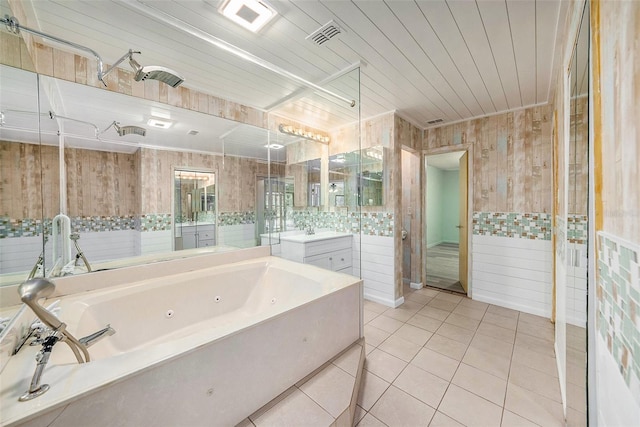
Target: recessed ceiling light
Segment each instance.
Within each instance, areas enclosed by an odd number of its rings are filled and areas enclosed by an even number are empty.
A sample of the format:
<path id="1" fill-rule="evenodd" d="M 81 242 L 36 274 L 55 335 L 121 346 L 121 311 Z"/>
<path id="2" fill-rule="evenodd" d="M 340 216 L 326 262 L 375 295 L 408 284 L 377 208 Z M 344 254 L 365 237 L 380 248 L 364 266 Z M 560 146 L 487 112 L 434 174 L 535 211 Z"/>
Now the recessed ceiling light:
<path id="1" fill-rule="evenodd" d="M 172 121 L 155 118 L 151 117 L 147 122 L 148 125 L 151 126 L 159 128 L 166 129 L 170 127 L 173 123 Z"/>
<path id="2" fill-rule="evenodd" d="M 273 8 L 264 1 L 252 0 L 226 0 L 219 9 L 219 12 L 229 19 L 255 33 L 267 24 L 270 20 L 274 18 L 277 13 Z"/>
<path id="3" fill-rule="evenodd" d="M 277 149 L 275 150 L 280 149 L 284 147 L 283 145 L 274 143 L 270 143 L 272 144 L 267 144 L 263 147 L 266 147 L 264 148 Z"/>

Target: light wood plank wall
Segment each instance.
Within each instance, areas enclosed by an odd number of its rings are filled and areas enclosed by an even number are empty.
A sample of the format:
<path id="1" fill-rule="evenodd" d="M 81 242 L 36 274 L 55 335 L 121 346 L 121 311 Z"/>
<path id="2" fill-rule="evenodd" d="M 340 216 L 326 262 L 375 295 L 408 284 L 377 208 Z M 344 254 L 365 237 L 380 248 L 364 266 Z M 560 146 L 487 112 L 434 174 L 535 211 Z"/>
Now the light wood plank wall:
<path id="1" fill-rule="evenodd" d="M 108 86 L 106 88 L 97 78 L 97 65 L 95 59 L 82 56 L 36 42 L 26 34 L 24 38 L 1 31 L 0 36 L 0 63 L 68 81 L 93 87 L 162 103 L 256 126 L 263 128 L 267 128 L 267 115 L 264 111 L 230 101 L 181 86 L 172 88 L 156 80 L 134 81 L 134 72 L 118 68 L 108 75 L 105 80 Z M 105 64 L 104 69 L 108 68 L 110 64 Z"/>
<path id="2" fill-rule="evenodd" d="M 588 207 L 588 179 L 589 175 L 588 166 L 588 97 L 584 96 L 571 100 L 570 104 L 571 136 L 569 146 L 569 180 L 568 184 L 569 188 L 568 211 L 569 214 L 587 215 Z"/>
<path id="3" fill-rule="evenodd" d="M 598 49 L 594 56 L 598 60 L 593 64 L 594 82 L 599 87 L 594 87 L 594 145 L 596 153 L 596 186 L 601 185 L 600 195 L 596 195 L 596 226 L 600 229 L 640 245 L 640 61 L 640 52 L 637 47 L 640 36 L 640 2 L 619 2 L 599 1 L 599 15 L 594 15 L 592 24 L 594 29 L 593 49 Z"/>
<path id="4" fill-rule="evenodd" d="M 58 212 L 59 202 L 57 198 L 58 194 L 59 179 L 57 163 L 58 155 L 54 147 L 44 147 L 34 144 L 26 144 L 4 141 L 0 141 L 0 195 L 0 215 L 15 219 L 29 218 L 34 219 L 45 217 L 51 218 Z M 52 163 L 56 167 L 51 167 Z"/>
<path id="5" fill-rule="evenodd" d="M 474 187 L 473 210 L 483 212 L 552 212 L 553 205 L 552 130 L 552 105 L 544 105 L 425 130 L 422 149 L 428 152 L 443 147 L 468 144 L 474 145 L 473 171 Z"/>
<path id="6" fill-rule="evenodd" d="M 254 211 L 256 200 L 256 176 L 265 176 L 269 173 L 268 164 L 252 159 L 236 157 L 226 157 L 196 153 L 175 152 L 143 148 L 140 151 L 140 177 L 141 213 L 172 213 L 173 171 L 176 168 L 197 169 L 215 172 L 218 189 L 218 212 L 233 212 Z M 284 166 L 271 164 L 271 175 L 281 175 L 284 171 Z"/>

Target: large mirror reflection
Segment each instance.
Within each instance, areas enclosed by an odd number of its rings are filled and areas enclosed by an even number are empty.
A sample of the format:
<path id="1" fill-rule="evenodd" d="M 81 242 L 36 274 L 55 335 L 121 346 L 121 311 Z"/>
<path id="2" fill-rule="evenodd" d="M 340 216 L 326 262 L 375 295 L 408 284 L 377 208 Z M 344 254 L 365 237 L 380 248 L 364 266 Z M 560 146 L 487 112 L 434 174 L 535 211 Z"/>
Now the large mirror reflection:
<path id="1" fill-rule="evenodd" d="M 209 115 L 40 75 L 38 84 L 36 74 L 2 65 L 1 132 L 3 159 L 2 186 L 2 263 L 0 270 L 3 284 L 15 284 L 25 280 L 36 266 L 35 274 L 53 277 L 111 268 L 187 255 L 192 250 L 215 246 L 219 251 L 260 245 L 256 213 L 258 178 L 279 172 L 277 149 L 268 146 L 276 141 L 283 146 L 296 138 Z M 176 178 L 182 182 L 180 190 L 175 187 Z M 270 169 L 269 160 L 275 161 Z"/>

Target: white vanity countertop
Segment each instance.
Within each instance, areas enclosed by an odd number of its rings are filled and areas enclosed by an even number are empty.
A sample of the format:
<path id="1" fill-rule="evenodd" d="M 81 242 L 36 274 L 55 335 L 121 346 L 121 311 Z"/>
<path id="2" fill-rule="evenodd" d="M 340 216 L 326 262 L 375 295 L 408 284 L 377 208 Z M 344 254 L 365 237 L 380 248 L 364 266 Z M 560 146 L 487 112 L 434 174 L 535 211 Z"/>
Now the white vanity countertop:
<path id="1" fill-rule="evenodd" d="M 324 231 L 309 235 L 305 234 L 301 234 L 290 236 L 281 236 L 280 239 L 282 241 L 286 241 L 298 243 L 305 243 L 324 240 L 332 239 L 341 237 L 352 236 L 352 234 L 346 232 L 328 231 Z"/>

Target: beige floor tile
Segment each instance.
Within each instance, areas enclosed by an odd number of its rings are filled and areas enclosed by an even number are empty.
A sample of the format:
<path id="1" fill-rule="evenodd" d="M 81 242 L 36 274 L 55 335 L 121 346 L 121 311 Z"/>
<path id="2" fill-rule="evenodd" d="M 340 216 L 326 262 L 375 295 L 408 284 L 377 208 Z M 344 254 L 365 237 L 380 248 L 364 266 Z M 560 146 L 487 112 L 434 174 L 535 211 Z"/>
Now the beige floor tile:
<path id="1" fill-rule="evenodd" d="M 555 357 L 550 357 L 530 350 L 523 346 L 516 345 L 513 352 L 512 363 L 518 363 L 523 364 L 543 373 L 556 377 L 558 376 L 557 367 L 557 363 Z"/>
<path id="2" fill-rule="evenodd" d="M 385 424 L 376 418 L 371 414 L 367 413 L 362 420 L 358 423 L 357 427 L 386 427 L 386 424 Z"/>
<path id="3" fill-rule="evenodd" d="M 526 334 L 516 334 L 516 338 L 515 347 L 523 347 L 531 351 L 555 358 L 555 352 L 553 343 L 543 339 L 539 338 Z"/>
<path id="4" fill-rule="evenodd" d="M 421 328 L 431 332 L 434 332 L 444 323 L 440 320 L 420 314 L 422 312 L 419 312 L 411 318 L 406 322 L 407 324 Z"/>
<path id="5" fill-rule="evenodd" d="M 488 400 L 496 405 L 503 407 L 507 384 L 506 380 L 499 378 L 477 368 L 461 363 L 452 380 L 452 384 L 456 384 L 464 389 Z"/>
<path id="6" fill-rule="evenodd" d="M 437 408 L 449 385 L 449 382 L 445 380 L 411 364 L 410 363 L 392 384 L 432 407 Z"/>
<path id="7" fill-rule="evenodd" d="M 564 418 L 562 404 L 520 387 L 514 384 L 508 383 L 505 405 L 506 409 L 543 427 L 564 426 Z"/>
<path id="8" fill-rule="evenodd" d="M 367 355 L 371 353 L 376 347 L 373 346 L 367 343 L 365 345 L 365 354 Z"/>
<path id="9" fill-rule="evenodd" d="M 395 379 L 406 366 L 408 363 L 386 352 L 376 349 L 368 355 L 365 361 L 365 369 L 378 376 L 388 382 L 393 382 Z"/>
<path id="10" fill-rule="evenodd" d="M 407 296 L 405 296 L 405 300 L 413 301 L 419 303 L 423 305 L 427 304 L 433 297 L 420 293 L 416 291 Z"/>
<path id="11" fill-rule="evenodd" d="M 553 325 L 549 318 L 522 312 L 520 312 L 519 318 L 519 322 L 525 322 L 539 325 L 539 326 L 550 329 L 553 329 Z"/>
<path id="12" fill-rule="evenodd" d="M 372 301 L 366 300 L 364 300 L 364 309 L 372 311 L 380 314 L 389 309 L 389 307 L 383 305 Z"/>
<path id="13" fill-rule="evenodd" d="M 477 349 L 473 347 L 469 347 L 466 352 L 462 360 L 464 363 L 506 380 L 508 378 L 510 365 L 510 359 L 497 356 L 493 354 Z"/>
<path id="14" fill-rule="evenodd" d="M 417 345 L 422 346 L 426 343 L 433 334 L 433 333 L 415 326 L 409 324 L 405 324 L 394 333 L 393 335 L 404 339 Z"/>
<path id="15" fill-rule="evenodd" d="M 389 333 L 393 333 L 402 326 L 404 322 L 386 316 L 386 313 L 383 313 L 382 315 L 374 319 L 367 324 L 369 325 Z"/>
<path id="16" fill-rule="evenodd" d="M 456 295 L 442 292 L 435 296 L 435 299 L 442 300 L 458 304 L 460 302 L 465 298 L 459 295 Z"/>
<path id="17" fill-rule="evenodd" d="M 403 391 L 391 385 L 370 411 L 374 416 L 389 426 L 405 426 L 410 427 L 427 426 L 436 410 Z"/>
<path id="18" fill-rule="evenodd" d="M 248 417 L 241 422 L 234 427 L 254 427 L 254 425 Z"/>
<path id="19" fill-rule="evenodd" d="M 575 385 L 576 384 L 567 383 L 566 397 L 567 407 L 583 413 L 587 413 L 587 393 L 585 388 Z"/>
<path id="20" fill-rule="evenodd" d="M 417 290 L 414 292 L 419 293 L 433 298 L 435 297 L 441 293 L 439 290 L 427 287 L 424 287 L 424 288 Z"/>
<path id="21" fill-rule="evenodd" d="M 512 330 L 516 330 L 518 323 L 517 317 L 512 317 L 502 316 L 491 312 L 487 312 L 481 321 L 488 323 L 506 328 Z"/>
<path id="22" fill-rule="evenodd" d="M 582 387 L 586 387 L 586 368 L 581 366 L 575 365 L 567 362 L 566 368 L 567 378 L 567 382 Z M 557 376 L 557 370 L 556 373 Z"/>
<path id="23" fill-rule="evenodd" d="M 572 408 L 567 408 L 567 426 L 574 427 L 587 427 L 587 415 L 584 413 L 576 410 Z"/>
<path id="24" fill-rule="evenodd" d="M 254 421 L 255 427 L 261 427 L 272 426 L 277 427 L 286 425 L 297 426 L 301 425 L 312 426 L 325 427 L 333 423 L 334 418 L 309 397 L 299 390 L 296 390 L 276 405 L 263 414 Z"/>
<path id="25" fill-rule="evenodd" d="M 394 334 L 377 347 L 379 349 L 403 360 L 407 362 L 411 361 L 421 348 L 421 346 L 401 338 Z"/>
<path id="26" fill-rule="evenodd" d="M 382 330 L 371 325 L 372 324 L 364 325 L 364 330 L 365 340 L 367 344 L 376 347 L 380 344 L 386 339 L 390 336 L 390 333 Z"/>
<path id="27" fill-rule="evenodd" d="M 418 314 L 432 318 L 440 321 L 444 321 L 451 313 L 451 311 L 443 310 L 432 306 L 428 304 L 420 310 Z"/>
<path id="28" fill-rule="evenodd" d="M 357 371 L 360 360 L 361 353 L 362 347 L 358 344 L 350 347 L 350 348 L 332 363 L 337 366 L 349 374 L 354 377 L 357 375 Z"/>
<path id="29" fill-rule="evenodd" d="M 488 309 L 487 307 L 487 312 L 492 313 L 506 317 L 508 317 L 518 319 L 519 317 L 519 311 L 514 310 L 507 308 L 493 305 L 489 305 Z"/>
<path id="30" fill-rule="evenodd" d="M 538 425 L 522 417 L 507 410 L 503 410 L 503 414 L 501 427 L 536 427 Z"/>
<path id="31" fill-rule="evenodd" d="M 464 427 L 464 425 L 459 423 L 451 418 L 438 411 L 437 411 L 428 427 Z"/>
<path id="32" fill-rule="evenodd" d="M 586 351 L 582 350 L 578 350 L 568 347 L 566 349 L 566 358 L 567 364 L 572 364 L 586 368 Z"/>
<path id="33" fill-rule="evenodd" d="M 550 341 L 554 342 L 555 338 L 555 333 L 554 329 L 550 323 L 544 326 L 538 323 L 531 323 L 524 321 L 520 320 L 518 323 L 518 333 L 522 333 L 530 335 Z"/>
<path id="34" fill-rule="evenodd" d="M 477 331 L 479 333 L 490 336 L 497 339 L 508 342 L 512 344 L 515 342 L 515 331 L 505 328 L 487 323 L 481 323 Z"/>
<path id="35" fill-rule="evenodd" d="M 467 307 L 478 310 L 486 311 L 487 307 L 488 309 L 489 304 L 468 298 L 464 298 L 459 302 L 459 307 L 462 306 Z"/>
<path id="36" fill-rule="evenodd" d="M 434 334 L 425 345 L 424 347 L 442 354 L 458 361 L 462 359 L 467 349 L 468 345 L 437 334 Z"/>
<path id="37" fill-rule="evenodd" d="M 480 333 L 477 333 L 474 337 L 470 345 L 475 348 L 494 354 L 501 357 L 507 358 L 511 358 L 513 351 L 513 345 L 505 341 L 500 340 Z"/>
<path id="38" fill-rule="evenodd" d="M 390 383 L 364 369 L 357 404 L 359 405 L 366 411 L 370 410 L 371 408 L 384 392 L 389 387 Z"/>
<path id="39" fill-rule="evenodd" d="M 354 425 L 358 423 L 367 413 L 368 412 L 361 407 L 362 406 L 356 405 L 354 417 Z"/>
<path id="40" fill-rule="evenodd" d="M 432 350 L 425 348 L 423 348 L 411 362 L 411 364 L 448 381 L 450 381 L 454 374 L 460 362 Z"/>
<path id="41" fill-rule="evenodd" d="M 363 320 L 364 324 L 366 324 L 380 315 L 381 314 L 370 310 L 364 309 L 363 312 Z"/>
<path id="42" fill-rule="evenodd" d="M 385 316 L 402 322 L 405 322 L 414 315 L 417 311 L 403 310 L 397 308 L 395 309 L 391 309 L 382 314 Z"/>
<path id="43" fill-rule="evenodd" d="M 468 306 L 458 305 L 453 311 L 453 313 L 467 317 L 477 320 L 481 320 L 484 316 L 486 311 L 485 309 L 476 309 Z"/>
<path id="44" fill-rule="evenodd" d="M 438 409 L 442 413 L 467 426 L 481 426 L 485 427 L 496 426 L 500 426 L 502 415 L 502 408 L 484 399 L 451 383 Z"/>
<path id="45" fill-rule="evenodd" d="M 469 344 L 474 336 L 474 331 L 462 328 L 445 322 L 441 326 L 436 332 L 438 334 L 465 344 Z"/>
<path id="46" fill-rule="evenodd" d="M 544 374 L 525 365 L 514 362 L 511 365 L 509 376 L 509 382 L 526 389 L 532 391 L 557 402 L 562 402 L 560 392 L 558 378 L 553 376 Z"/>
<path id="47" fill-rule="evenodd" d="M 456 303 L 440 299 L 436 297 L 427 304 L 428 307 L 432 307 L 435 308 L 449 312 L 453 311 L 456 307 L 458 303 Z"/>
<path id="48" fill-rule="evenodd" d="M 355 378 L 331 363 L 325 368 L 305 383 L 300 386 L 301 391 L 311 398 L 326 411 L 331 414 L 334 418 L 338 418 L 343 411 L 349 407 L 355 383 Z"/>
<path id="49" fill-rule="evenodd" d="M 454 313 L 453 313 L 445 319 L 445 323 L 453 324 L 453 325 L 457 326 L 474 331 L 479 327 L 480 321 L 464 316 Z"/>

